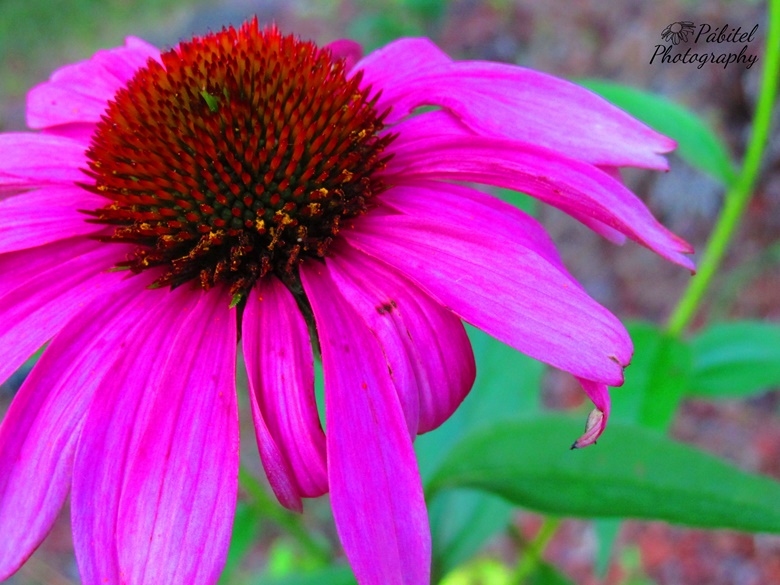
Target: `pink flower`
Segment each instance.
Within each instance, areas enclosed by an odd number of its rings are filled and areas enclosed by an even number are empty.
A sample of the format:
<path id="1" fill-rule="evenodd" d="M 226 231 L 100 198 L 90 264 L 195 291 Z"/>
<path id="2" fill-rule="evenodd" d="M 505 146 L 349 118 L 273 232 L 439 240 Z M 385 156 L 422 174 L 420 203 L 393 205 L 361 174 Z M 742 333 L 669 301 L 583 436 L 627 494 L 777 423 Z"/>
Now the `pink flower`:
<path id="1" fill-rule="evenodd" d="M 216 583 L 225 560 L 236 502 L 239 447 L 235 376 L 237 338 L 243 348 L 258 446 L 272 487 L 283 506 L 300 511 L 303 499 L 330 491 L 335 521 L 347 556 L 361 584 L 421 584 L 429 581 L 430 539 L 423 492 L 412 447 L 413 436 L 438 427 L 456 408 L 474 383 L 475 367 L 462 318 L 521 351 L 577 376 L 597 409 L 577 447 L 594 442 L 609 417 L 608 385 L 620 385 L 633 348 L 619 320 L 591 299 L 567 272 L 542 226 L 519 210 L 464 184 L 479 183 L 521 190 L 563 210 L 613 241 L 631 239 L 688 268 L 688 245 L 662 227 L 616 177 L 620 165 L 666 169 L 663 157 L 675 144 L 582 88 L 544 74 L 504 64 L 453 61 L 425 39 L 402 39 L 359 60 L 359 46 L 344 40 L 323 50 L 253 23 L 195 39 L 163 54 L 137 38 L 58 71 L 29 93 L 27 119 L 34 132 L 0 134 L 0 316 L 0 380 L 4 380 L 44 343 L 50 343 L 15 398 L 0 430 L 0 580 L 12 574 L 44 538 L 71 489 L 74 542 L 83 583 Z M 313 393 L 313 341 L 322 350 L 327 434 L 321 428 Z M 414 116 L 423 104 L 440 107 Z"/>

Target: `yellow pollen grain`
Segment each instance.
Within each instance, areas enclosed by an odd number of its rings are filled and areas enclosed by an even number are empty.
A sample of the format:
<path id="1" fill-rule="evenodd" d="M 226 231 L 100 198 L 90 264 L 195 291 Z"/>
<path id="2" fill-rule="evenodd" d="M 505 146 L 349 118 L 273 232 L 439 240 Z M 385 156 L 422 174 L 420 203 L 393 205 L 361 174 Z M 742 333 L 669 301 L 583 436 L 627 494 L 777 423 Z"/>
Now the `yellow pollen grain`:
<path id="1" fill-rule="evenodd" d="M 276 211 L 275 218 L 278 224 L 282 226 L 286 226 L 295 223 L 295 220 L 291 219 L 289 215 L 280 211 Z"/>

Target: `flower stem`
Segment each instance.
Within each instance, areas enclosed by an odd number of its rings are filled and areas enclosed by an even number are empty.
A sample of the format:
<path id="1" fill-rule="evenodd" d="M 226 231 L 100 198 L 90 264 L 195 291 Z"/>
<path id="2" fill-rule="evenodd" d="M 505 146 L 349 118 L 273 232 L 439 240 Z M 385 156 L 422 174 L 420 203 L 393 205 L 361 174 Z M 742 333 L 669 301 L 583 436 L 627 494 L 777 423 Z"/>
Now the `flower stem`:
<path id="1" fill-rule="evenodd" d="M 719 267 L 725 252 L 750 198 L 757 178 L 771 125 L 772 111 L 776 96 L 780 66 L 780 0 L 770 0 L 768 8 L 769 29 L 767 35 L 762 76 L 762 83 L 756 110 L 750 139 L 740 172 L 727 191 L 723 207 L 713 232 L 705 248 L 698 269 L 698 274 L 693 278 L 667 323 L 667 331 L 675 336 L 680 336 L 690 321 L 694 317 L 699 305 Z"/>
<path id="2" fill-rule="evenodd" d="M 329 563 L 331 556 L 331 549 L 326 543 L 312 537 L 299 516 L 282 508 L 270 498 L 266 491 L 254 476 L 242 465 L 239 469 L 239 482 L 241 486 L 248 494 L 252 500 L 252 505 L 259 516 L 266 518 L 276 523 L 298 542 L 301 547 L 312 557 L 323 564 Z"/>
<path id="3" fill-rule="evenodd" d="M 532 574 L 540 562 L 545 549 L 556 532 L 560 524 L 560 519 L 556 518 L 546 517 L 543 522 L 537 534 L 524 550 L 514 574 L 512 581 L 513 585 L 523 585 Z"/>

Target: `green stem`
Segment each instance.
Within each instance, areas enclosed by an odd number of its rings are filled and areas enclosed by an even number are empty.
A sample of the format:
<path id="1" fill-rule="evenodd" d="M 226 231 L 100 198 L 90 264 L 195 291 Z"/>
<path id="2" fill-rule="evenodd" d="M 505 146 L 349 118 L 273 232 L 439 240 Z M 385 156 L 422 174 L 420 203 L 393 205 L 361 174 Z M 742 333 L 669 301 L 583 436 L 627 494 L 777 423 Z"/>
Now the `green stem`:
<path id="1" fill-rule="evenodd" d="M 769 27 L 767 35 L 762 76 L 762 84 L 755 114 L 751 136 L 742 166 L 736 179 L 730 186 L 725 197 L 724 205 L 712 234 L 704 250 L 697 275 L 693 278 L 667 323 L 667 331 L 674 336 L 679 336 L 694 316 L 700 303 L 720 265 L 725 252 L 750 198 L 760 169 L 763 154 L 771 126 L 772 111 L 776 96 L 780 66 L 780 0 L 770 0 L 768 10 Z"/>
<path id="2" fill-rule="evenodd" d="M 299 544 L 310 556 L 323 564 L 329 563 L 331 556 L 331 551 L 328 545 L 312 537 L 299 516 L 283 509 L 269 496 L 264 488 L 258 481 L 243 465 L 239 467 L 239 482 L 241 486 L 251 497 L 253 506 L 258 515 L 269 519 L 277 524 L 296 540 Z"/>
<path id="3" fill-rule="evenodd" d="M 527 546 L 523 552 L 511 582 L 515 585 L 523 585 L 526 581 L 534 572 L 541 560 L 544 551 L 559 527 L 561 521 L 557 518 L 546 517 L 536 536 Z"/>

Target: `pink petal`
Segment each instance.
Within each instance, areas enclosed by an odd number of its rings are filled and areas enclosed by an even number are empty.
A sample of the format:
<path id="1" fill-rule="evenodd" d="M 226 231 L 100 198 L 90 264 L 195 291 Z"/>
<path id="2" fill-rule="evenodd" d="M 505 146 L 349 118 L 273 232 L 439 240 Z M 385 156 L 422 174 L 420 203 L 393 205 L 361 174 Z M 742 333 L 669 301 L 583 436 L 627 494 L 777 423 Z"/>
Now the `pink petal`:
<path id="1" fill-rule="evenodd" d="M 24 189 L 54 185 L 69 186 L 77 182 L 88 182 L 88 178 L 80 169 L 86 167 L 85 145 L 64 137 L 46 134 L 26 133 L 1 133 L 0 138 L 0 151 L 3 155 L 0 159 L 0 187 Z"/>
<path id="2" fill-rule="evenodd" d="M 264 281 L 249 295 L 243 318 L 243 346 L 256 425 L 267 425 L 269 449 L 278 453 L 274 461 L 281 457 L 286 465 L 273 462 L 265 468 L 289 469 L 291 477 L 285 479 L 284 484 L 293 486 L 299 507 L 301 497 L 315 497 L 327 492 L 327 476 L 325 436 L 321 428 L 314 393 L 314 375 L 311 343 L 307 326 L 294 298 L 285 285 L 274 276 Z M 258 443 L 262 456 L 265 450 L 263 439 L 258 432 Z M 279 492 L 273 481 L 278 472 L 273 472 L 268 474 L 275 492 Z"/>
<path id="3" fill-rule="evenodd" d="M 21 194 L 0 201 L 0 254 L 38 246 L 55 241 L 88 234 L 101 230 L 104 226 L 87 222 L 88 216 L 78 210 L 93 209 L 105 206 L 106 200 L 83 189 L 74 187 L 51 187 Z"/>
<path id="4" fill-rule="evenodd" d="M 363 54 L 362 46 L 358 42 L 348 39 L 341 39 L 327 44 L 324 48 L 330 51 L 334 59 L 343 59 L 345 62 L 346 71 L 350 71 L 361 58 Z"/>
<path id="5" fill-rule="evenodd" d="M 584 378 L 620 386 L 623 378 L 622 367 L 629 362 L 632 350 L 630 338 L 621 323 L 610 313 L 594 301 L 572 280 L 543 257 L 532 241 L 519 232 L 513 241 L 474 225 L 449 223 L 421 217 L 392 216 L 374 217 L 367 215 L 354 222 L 354 229 L 345 229 L 340 233 L 354 246 L 394 267 L 420 286 L 425 291 L 462 318 L 523 353 Z"/>
<path id="6" fill-rule="evenodd" d="M 70 123 L 61 125 L 48 127 L 41 130 L 41 133 L 59 136 L 80 142 L 85 145 L 89 144 L 96 128 L 96 124 L 92 123 Z"/>
<path id="7" fill-rule="evenodd" d="M 460 319 L 421 291 L 418 287 L 385 265 L 349 246 L 340 245 L 326 261 L 332 278 L 344 297 L 363 318 L 382 346 L 392 372 L 392 376 L 412 436 L 432 430 L 448 419 L 463 400 L 473 385 L 476 374 L 476 369 L 470 343 Z"/>
<path id="8" fill-rule="evenodd" d="M 68 261 L 102 246 L 90 239 L 79 237 L 73 239 L 57 241 L 34 248 L 30 248 L 0 255 L 0 299 L 27 281 L 38 277 L 40 273 L 45 272 L 55 267 L 59 264 Z"/>
<path id="9" fill-rule="evenodd" d="M 436 181 L 417 181 L 409 185 L 400 185 L 390 189 L 381 196 L 383 203 L 407 215 L 421 217 L 434 221 L 441 220 L 463 225 L 478 225 L 512 241 L 520 235 L 536 252 L 575 282 L 564 265 L 553 241 L 539 222 L 521 210 L 496 198 L 465 186 Z"/>
<path id="10" fill-rule="evenodd" d="M 110 371 L 113 362 L 121 351 L 121 342 L 136 321 L 144 300 L 144 288 L 151 280 L 140 277 L 119 282 L 115 287 L 107 289 L 84 307 L 52 341 L 15 397 L 0 427 L 0 534 L 0 580 L 7 578 L 22 564 L 44 538 L 53 523 L 70 487 L 73 454 L 88 404 L 102 377 Z"/>
<path id="11" fill-rule="evenodd" d="M 274 437 L 271 433 L 261 411 L 260 411 L 254 391 L 250 391 L 250 403 L 255 430 L 255 436 L 261 461 L 270 485 L 278 501 L 286 508 L 292 511 L 300 513 L 303 511 L 300 489 L 296 482 L 289 462 L 285 457 Z"/>
<path id="12" fill-rule="evenodd" d="M 578 380 L 587 394 L 594 404 L 596 408 L 592 411 L 588 417 L 584 434 L 573 443 L 572 449 L 585 447 L 595 443 L 604 430 L 608 421 L 610 410 L 610 398 L 607 386 L 604 384 L 580 378 Z"/>
<path id="13" fill-rule="evenodd" d="M 364 69 L 366 83 L 383 92 L 377 105 L 380 110 L 393 107 L 387 122 L 397 122 L 421 105 L 443 106 L 480 135 L 514 139 L 547 147 L 568 157 L 594 164 L 669 169 L 665 158 L 659 154 L 674 150 L 676 143 L 650 128 L 589 90 L 554 76 L 513 65 L 479 61 L 451 61 L 442 57 L 420 40 L 406 39 L 389 45 L 372 59 L 372 54 L 357 65 L 355 70 Z"/>
<path id="14" fill-rule="evenodd" d="M 396 128 L 400 135 L 387 149 L 394 157 L 387 166 L 387 183 L 411 183 L 417 180 L 457 180 L 496 185 L 525 192 L 562 210 L 576 218 L 587 217 L 597 220 L 617 230 L 673 262 L 692 269 L 694 264 L 684 254 L 692 251 L 688 244 L 659 224 L 641 201 L 618 181 L 594 166 L 564 157 L 550 150 L 526 143 L 453 133 L 452 124 L 438 112 L 430 112 L 411 119 Z M 436 135 L 433 130 L 440 120 L 445 132 Z"/>
<path id="15" fill-rule="evenodd" d="M 36 274 L 28 280 L 22 281 L 0 298 L 0 321 L 6 325 L 0 330 L 0 347 L 4 348 L 3 359 L 0 363 L 0 380 L 5 380 L 27 359 L 70 320 L 79 309 L 112 288 L 124 275 L 106 272 L 118 259 L 122 258 L 127 246 L 106 245 L 95 242 L 86 242 L 77 246 L 74 251 L 83 250 L 81 254 L 70 259 L 47 266 L 48 270 Z"/>
<path id="16" fill-rule="evenodd" d="M 76 454 L 72 499 L 75 546 L 84 583 L 216 583 L 225 562 L 236 501 L 239 448 L 237 407 L 235 392 L 235 312 L 228 309 L 229 295 L 215 291 L 205 293 L 182 287 L 172 292 L 162 291 L 148 303 L 147 313 L 138 316 L 137 323 L 112 371 L 90 406 Z"/>
<path id="17" fill-rule="evenodd" d="M 398 91 L 393 89 L 396 85 L 403 85 L 406 79 L 415 79 L 428 69 L 438 66 L 445 66 L 453 61 L 430 40 L 426 38 L 403 38 L 390 43 L 384 47 L 374 51 L 359 61 L 353 68 L 353 72 L 363 71 L 362 83 L 364 87 L 373 86 L 375 90 L 388 91 Z M 409 113 L 404 111 L 398 115 L 394 113 L 389 114 L 394 119 L 399 119 Z M 389 100 L 381 99 L 379 103 L 389 102 L 383 106 L 392 105 Z"/>
<path id="18" fill-rule="evenodd" d="M 143 67 L 150 58 L 159 59 L 159 51 L 138 38 L 127 38 L 126 46 L 98 52 L 88 60 L 66 66 L 55 71 L 49 80 L 35 87 L 28 93 L 27 104 L 27 123 L 30 128 L 37 129 L 65 124 L 89 122 L 97 123 L 104 111 L 108 102 L 139 68 Z"/>
<path id="19" fill-rule="evenodd" d="M 379 344 L 360 317 L 338 292 L 323 264 L 308 263 L 301 266 L 301 277 L 316 320 L 322 351 L 325 387 L 329 485 L 335 522 L 342 544 L 359 583 L 366 585 L 402 584 L 407 585 L 427 585 L 430 580 L 430 534 L 422 487 L 407 426 Z"/>

